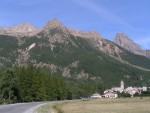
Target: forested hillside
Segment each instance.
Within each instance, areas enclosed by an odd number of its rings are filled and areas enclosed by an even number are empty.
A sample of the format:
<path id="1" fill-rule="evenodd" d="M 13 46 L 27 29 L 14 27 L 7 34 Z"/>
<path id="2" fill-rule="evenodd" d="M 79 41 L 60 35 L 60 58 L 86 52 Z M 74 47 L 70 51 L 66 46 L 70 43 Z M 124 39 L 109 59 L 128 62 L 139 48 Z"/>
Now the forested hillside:
<path id="1" fill-rule="evenodd" d="M 85 82 L 88 84 L 78 84 L 78 86 L 73 83 L 65 81 L 64 78 L 59 75 L 51 74 L 46 74 L 45 72 L 38 68 L 29 67 L 27 68 L 24 67 L 20 68 L 15 68 L 4 73 L 1 73 L 0 76 L 0 103 L 13 103 L 24 102 L 43 101 L 60 100 L 76 98 L 81 98 L 79 97 L 89 95 L 96 91 L 96 86 L 91 86 L 89 81 Z"/>

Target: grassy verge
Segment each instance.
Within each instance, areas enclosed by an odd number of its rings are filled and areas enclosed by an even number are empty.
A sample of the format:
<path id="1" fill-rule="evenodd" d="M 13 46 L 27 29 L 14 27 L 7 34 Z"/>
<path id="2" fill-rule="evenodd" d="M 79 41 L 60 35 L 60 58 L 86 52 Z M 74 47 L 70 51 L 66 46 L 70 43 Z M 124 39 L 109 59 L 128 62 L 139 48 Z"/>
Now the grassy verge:
<path id="1" fill-rule="evenodd" d="M 62 105 L 68 103 L 69 102 L 69 103 L 74 101 L 55 101 L 57 102 L 50 102 L 45 105 L 41 106 L 42 107 L 37 108 L 36 113 L 64 113 L 61 111 L 61 107 L 64 106 Z"/>
<path id="2" fill-rule="evenodd" d="M 45 105 L 40 107 L 35 111 L 38 113 L 57 113 L 56 109 L 53 108 L 54 105 L 50 103 L 49 103 Z"/>

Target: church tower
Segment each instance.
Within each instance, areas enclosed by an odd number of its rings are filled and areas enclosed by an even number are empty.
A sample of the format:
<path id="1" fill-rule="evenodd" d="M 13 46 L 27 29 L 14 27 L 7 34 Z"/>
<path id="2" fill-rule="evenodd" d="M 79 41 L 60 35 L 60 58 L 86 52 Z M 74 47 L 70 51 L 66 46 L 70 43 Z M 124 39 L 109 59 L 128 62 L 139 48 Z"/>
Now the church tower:
<path id="1" fill-rule="evenodd" d="M 124 83 L 125 82 L 121 81 L 120 86 L 120 88 L 124 90 Z"/>

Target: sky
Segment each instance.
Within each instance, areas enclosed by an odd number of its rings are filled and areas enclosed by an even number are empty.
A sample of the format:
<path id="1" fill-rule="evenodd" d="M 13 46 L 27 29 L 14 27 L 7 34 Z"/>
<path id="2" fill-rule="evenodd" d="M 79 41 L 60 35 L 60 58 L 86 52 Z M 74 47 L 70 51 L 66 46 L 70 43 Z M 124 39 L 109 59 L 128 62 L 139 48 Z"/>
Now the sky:
<path id="1" fill-rule="evenodd" d="M 48 21 L 53 19 L 56 18 L 58 19 L 68 27 L 74 29 L 86 31 L 96 31 L 106 39 L 111 40 L 111 41 L 115 38 L 116 34 L 122 32 L 127 34 L 133 41 L 137 43 L 144 49 L 150 49 L 150 0 L 1 0 L 0 5 L 0 27 L 7 27 L 20 24 L 23 23 L 29 23 L 39 28 L 42 28 Z"/>

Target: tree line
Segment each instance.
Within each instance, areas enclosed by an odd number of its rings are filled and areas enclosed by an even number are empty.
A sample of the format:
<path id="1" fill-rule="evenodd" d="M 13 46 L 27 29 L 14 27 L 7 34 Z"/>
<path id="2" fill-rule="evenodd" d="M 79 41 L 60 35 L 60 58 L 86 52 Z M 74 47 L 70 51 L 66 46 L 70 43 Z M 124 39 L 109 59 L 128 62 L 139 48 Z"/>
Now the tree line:
<path id="1" fill-rule="evenodd" d="M 72 78 L 68 79 L 62 77 L 61 75 L 57 74 L 52 74 L 47 72 L 42 69 L 33 67 L 15 67 L 4 72 L 0 72 L 0 104 L 18 103 L 25 102 L 44 101 L 61 100 L 68 99 L 66 100 L 74 99 L 78 99 L 82 97 L 87 97 L 91 95 L 93 93 L 104 90 L 104 88 L 101 84 L 97 83 L 94 84 L 93 81 L 85 80 L 76 80 Z"/>
<path id="2" fill-rule="evenodd" d="M 19 67 L 21 68 L 17 68 L 10 70 L 6 71 L 5 73 L 1 73 L 0 76 L 0 103 L 8 103 L 25 102 L 40 101 L 53 100 L 72 99 L 72 95 L 70 90 L 66 88 L 68 87 L 68 86 L 64 79 L 61 76 L 57 75 L 53 75 L 47 74 L 41 71 L 40 69 L 31 67 L 26 68 L 24 67 Z"/>

